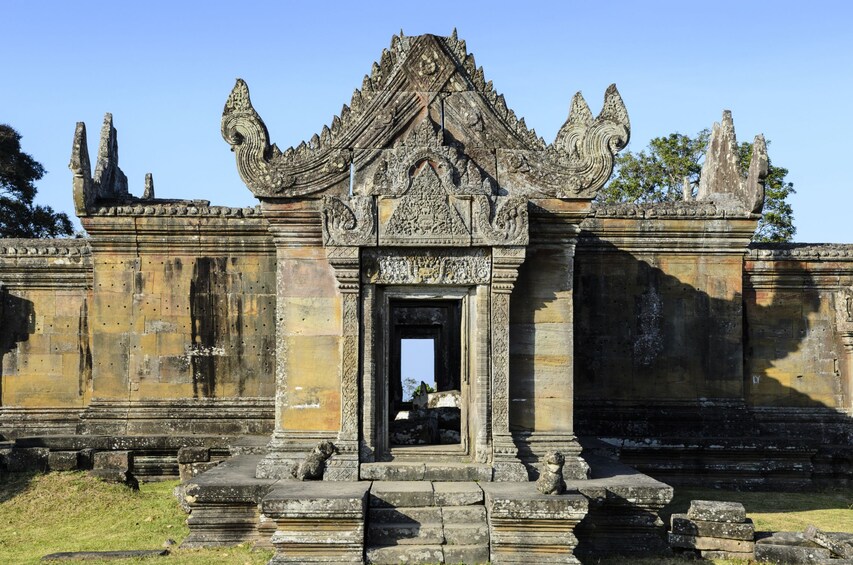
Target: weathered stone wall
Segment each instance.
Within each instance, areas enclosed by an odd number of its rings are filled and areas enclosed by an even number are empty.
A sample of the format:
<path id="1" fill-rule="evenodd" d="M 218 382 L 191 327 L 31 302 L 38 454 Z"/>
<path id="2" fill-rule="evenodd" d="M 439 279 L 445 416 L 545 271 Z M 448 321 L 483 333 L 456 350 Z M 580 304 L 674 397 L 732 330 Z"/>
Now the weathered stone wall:
<path id="1" fill-rule="evenodd" d="M 4 430 L 12 427 L 34 433 L 65 433 L 74 431 L 78 413 L 88 400 L 91 383 L 92 361 L 89 333 L 89 306 L 91 299 L 91 264 L 88 241 L 75 239 L 71 240 L 0 240 L 0 380 L 0 425 Z"/>
<path id="2" fill-rule="evenodd" d="M 621 448 L 622 460 L 666 481 L 793 486 L 812 480 L 850 481 L 849 470 L 844 471 L 853 432 L 850 395 L 853 340 L 853 254 L 849 246 L 786 244 L 751 245 L 748 240 L 752 220 L 721 215 L 703 204 L 690 203 L 677 207 L 598 207 L 582 227 L 575 264 L 575 426 L 577 435 L 604 437 Z"/>
<path id="3" fill-rule="evenodd" d="M 746 327 L 745 369 L 746 373 L 746 397 L 750 405 L 756 407 L 822 407 L 850 411 L 851 405 L 850 375 L 852 370 L 843 337 L 850 332 L 846 300 L 853 285 L 853 248 L 849 246 L 791 244 L 787 245 L 756 245 L 751 248 L 744 265 Z"/>
<path id="4" fill-rule="evenodd" d="M 692 204 L 665 217 L 654 210 L 632 217 L 599 207 L 595 215 L 583 223 L 575 272 L 576 309 L 575 326 L 577 361 L 574 370 L 577 402 L 634 405 L 695 405 L 700 401 L 741 399 L 743 395 L 743 256 L 756 220 L 745 218 L 729 218 L 706 205 Z"/>
<path id="5" fill-rule="evenodd" d="M 272 428 L 272 400 L 275 390 L 275 251 L 264 219 L 252 209 L 241 210 L 160 203 L 152 206 L 103 208 L 99 214 L 82 218 L 90 239 L 32 242 L 33 252 L 8 247 L 0 262 L 0 280 L 3 284 L 3 427 L 27 427 L 33 434 L 41 431 L 30 422 L 43 418 L 30 409 L 48 407 L 63 414 L 62 432 L 117 434 L 154 433 L 266 433 Z"/>

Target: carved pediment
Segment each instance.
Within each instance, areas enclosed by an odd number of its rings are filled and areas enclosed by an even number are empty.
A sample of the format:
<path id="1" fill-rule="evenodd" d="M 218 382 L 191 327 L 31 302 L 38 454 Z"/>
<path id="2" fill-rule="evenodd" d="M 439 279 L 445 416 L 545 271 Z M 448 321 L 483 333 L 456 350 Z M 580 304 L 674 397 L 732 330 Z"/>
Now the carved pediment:
<path id="1" fill-rule="evenodd" d="M 630 128 L 627 114 L 615 86 L 608 88 L 603 111 L 595 119 L 580 94 L 575 95 L 570 115 L 553 144 L 548 145 L 507 107 L 504 97 L 497 93 L 454 32 L 449 38 L 426 35 L 413 37 L 395 36 L 351 100 L 321 133 L 293 148 L 282 151 L 271 142 L 267 128 L 251 104 L 247 84 L 239 79 L 226 103 L 222 118 L 222 135 L 235 151 L 239 174 L 256 196 L 263 198 L 292 198 L 324 192 L 341 195 L 348 193 L 352 166 L 355 170 L 356 194 L 399 194 L 408 189 L 399 182 L 406 179 L 409 166 L 418 166 L 416 150 L 439 165 L 434 169 L 439 177 L 455 168 L 458 192 L 472 194 L 510 193 L 538 197 L 592 198 L 612 172 L 614 154 L 627 144 Z M 410 135 L 425 123 L 442 125 L 426 138 Z M 479 165 L 471 157 L 474 153 L 485 157 Z M 470 148 L 465 156 L 459 147 Z"/>

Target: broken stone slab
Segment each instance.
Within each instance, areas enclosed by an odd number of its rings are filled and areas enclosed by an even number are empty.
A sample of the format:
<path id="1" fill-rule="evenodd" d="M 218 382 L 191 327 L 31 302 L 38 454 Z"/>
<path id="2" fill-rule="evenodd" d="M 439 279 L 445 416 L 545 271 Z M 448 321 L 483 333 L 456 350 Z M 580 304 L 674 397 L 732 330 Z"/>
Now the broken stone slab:
<path id="1" fill-rule="evenodd" d="M 434 493 L 432 483 L 428 481 L 378 481 L 373 483 L 370 492 L 370 506 L 374 508 L 387 507 L 393 508 L 400 507 L 428 507 L 434 505 Z"/>
<path id="2" fill-rule="evenodd" d="M 783 565 L 794 565 L 820 563 L 825 560 L 829 560 L 831 555 L 828 549 L 817 547 L 809 547 L 793 545 L 767 543 L 757 542 L 754 551 L 754 556 L 755 560 L 764 563 L 769 563 Z"/>
<path id="3" fill-rule="evenodd" d="M 733 502 L 726 502 L 702 500 L 692 500 L 687 513 L 687 519 L 714 522 L 743 523 L 746 518 L 746 512 L 744 507 L 741 503 Z"/>
<path id="4" fill-rule="evenodd" d="M 673 514 L 671 518 L 671 533 L 703 537 L 709 537 L 753 541 L 754 535 L 754 525 L 749 518 L 744 523 L 713 522 L 701 520 L 690 520 L 686 514 Z"/>
<path id="5" fill-rule="evenodd" d="M 461 392 L 458 390 L 451 390 L 449 391 L 442 391 L 427 394 L 427 408 L 453 408 L 457 409 L 461 408 Z"/>
<path id="6" fill-rule="evenodd" d="M 48 466 L 50 471 L 72 471 L 77 469 L 78 461 L 78 453 L 75 451 L 50 451 L 48 458 Z"/>
<path id="7" fill-rule="evenodd" d="M 710 550 L 734 552 L 753 552 L 755 543 L 752 541 L 704 537 L 670 533 L 669 538 L 670 547 L 703 550 Z"/>
<path id="8" fill-rule="evenodd" d="M 810 541 L 822 547 L 827 549 L 835 556 L 846 559 L 853 558 L 853 544 L 850 543 L 830 533 L 824 532 L 820 530 L 811 524 L 804 532 L 804 537 Z"/>
<path id="9" fill-rule="evenodd" d="M 434 504 L 441 507 L 450 506 L 457 506 L 478 505 L 483 503 L 484 498 L 482 489 L 475 482 L 433 482 Z"/>
<path id="10" fill-rule="evenodd" d="M 177 462 L 180 464 L 185 464 L 202 462 L 206 462 L 210 461 L 210 451 L 208 447 L 194 446 L 190 446 L 186 447 L 181 447 L 177 453 Z"/>
<path id="11" fill-rule="evenodd" d="M 156 556 L 166 556 L 170 554 L 169 549 L 160 549 L 156 550 L 132 550 L 110 551 L 91 551 L 69 552 L 63 552 L 46 555 L 41 558 L 42 561 L 63 561 L 67 560 L 71 561 L 86 560 L 114 560 L 123 559 L 146 558 Z"/>
<path id="12" fill-rule="evenodd" d="M 215 467 L 219 464 L 219 461 L 209 461 L 205 462 L 202 462 L 179 464 L 179 475 L 181 482 L 186 482 L 203 473 Z"/>

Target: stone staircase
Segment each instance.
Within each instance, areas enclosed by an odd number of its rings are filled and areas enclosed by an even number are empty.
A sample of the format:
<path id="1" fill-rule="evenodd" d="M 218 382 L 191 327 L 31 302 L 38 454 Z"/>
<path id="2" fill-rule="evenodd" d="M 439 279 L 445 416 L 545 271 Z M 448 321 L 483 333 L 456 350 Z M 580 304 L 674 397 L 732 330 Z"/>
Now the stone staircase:
<path id="1" fill-rule="evenodd" d="M 374 564 L 463 563 L 470 565 L 489 562 L 489 531 L 483 491 L 477 483 L 470 481 L 457 482 L 411 481 L 375 481 L 370 492 L 367 516 L 366 549 L 366 562 Z"/>

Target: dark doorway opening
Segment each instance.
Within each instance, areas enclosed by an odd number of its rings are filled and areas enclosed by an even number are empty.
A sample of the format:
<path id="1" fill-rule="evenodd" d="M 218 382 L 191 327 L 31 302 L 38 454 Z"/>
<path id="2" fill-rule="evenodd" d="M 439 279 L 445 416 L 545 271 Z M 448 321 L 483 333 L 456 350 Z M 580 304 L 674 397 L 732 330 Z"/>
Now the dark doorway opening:
<path id="1" fill-rule="evenodd" d="M 461 443 L 462 392 L 461 385 L 461 300 L 396 300 L 390 302 L 390 337 L 388 394 L 389 442 L 390 446 L 449 445 Z"/>

